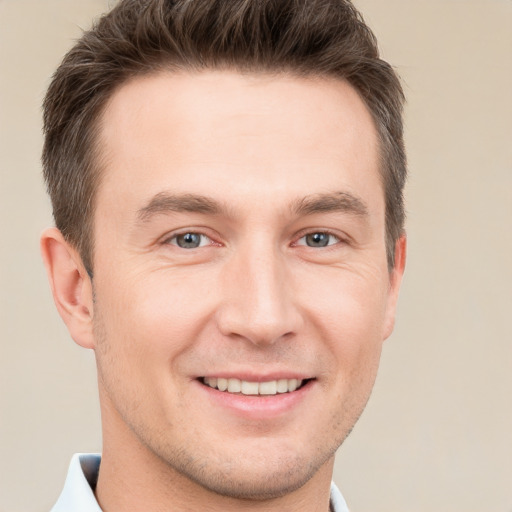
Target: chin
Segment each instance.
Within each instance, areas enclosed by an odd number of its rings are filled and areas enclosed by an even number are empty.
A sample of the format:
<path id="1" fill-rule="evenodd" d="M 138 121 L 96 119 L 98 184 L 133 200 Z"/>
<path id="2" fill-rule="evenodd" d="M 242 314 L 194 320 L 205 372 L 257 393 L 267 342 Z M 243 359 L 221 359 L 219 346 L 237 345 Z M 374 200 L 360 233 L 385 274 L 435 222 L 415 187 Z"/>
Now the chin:
<path id="1" fill-rule="evenodd" d="M 197 473 L 185 475 L 204 488 L 216 494 L 235 499 L 263 501 L 279 498 L 299 489 L 311 479 L 318 469 L 306 461 L 297 460 L 283 462 L 282 467 L 273 468 L 265 467 L 260 468 L 254 467 L 232 467 L 226 471 L 208 471 L 209 468 L 203 468 Z"/>
<path id="2" fill-rule="evenodd" d="M 201 457 L 190 458 L 185 462 L 182 452 L 181 460 L 167 458 L 167 465 L 182 475 L 188 480 L 215 494 L 235 499 L 262 501 L 276 499 L 293 492 L 302 487 L 317 474 L 321 473 L 322 466 L 330 470 L 334 456 L 336 447 L 320 451 L 315 454 L 307 453 L 300 453 L 300 446 L 290 446 L 287 450 L 279 449 L 263 450 L 260 446 L 260 451 L 250 450 L 233 454 L 228 457 L 226 453 L 206 454 Z"/>

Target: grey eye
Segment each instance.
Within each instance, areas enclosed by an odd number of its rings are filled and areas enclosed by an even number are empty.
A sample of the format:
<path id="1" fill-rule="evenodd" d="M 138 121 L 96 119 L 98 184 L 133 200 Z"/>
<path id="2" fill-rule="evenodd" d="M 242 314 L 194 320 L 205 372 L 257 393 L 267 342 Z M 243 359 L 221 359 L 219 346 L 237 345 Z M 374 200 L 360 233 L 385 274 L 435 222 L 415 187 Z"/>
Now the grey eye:
<path id="1" fill-rule="evenodd" d="M 188 232 L 190 233 L 186 233 L 180 234 L 175 236 L 173 240 L 177 246 L 181 248 L 188 249 L 197 248 L 204 244 L 203 240 L 204 236 L 198 233 Z"/>
<path id="2" fill-rule="evenodd" d="M 341 240 L 336 236 L 329 233 L 319 231 L 321 232 L 316 232 L 310 233 L 302 237 L 298 240 L 297 245 L 307 246 L 314 248 L 321 248 L 336 244 Z"/>
<path id="3" fill-rule="evenodd" d="M 327 233 L 317 232 L 319 233 L 312 233 L 305 236 L 305 241 L 307 246 L 314 247 L 324 247 L 328 245 L 330 240 L 331 235 Z"/>

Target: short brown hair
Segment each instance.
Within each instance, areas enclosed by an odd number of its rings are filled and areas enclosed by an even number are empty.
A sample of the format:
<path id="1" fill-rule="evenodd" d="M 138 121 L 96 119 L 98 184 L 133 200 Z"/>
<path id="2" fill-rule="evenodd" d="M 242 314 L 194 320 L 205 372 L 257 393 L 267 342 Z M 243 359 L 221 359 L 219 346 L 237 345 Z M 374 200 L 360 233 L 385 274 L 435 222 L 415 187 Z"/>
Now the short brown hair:
<path id="1" fill-rule="evenodd" d="M 406 174 L 402 116 L 404 97 L 398 77 L 389 64 L 380 59 L 375 37 L 351 2 L 347 0 L 122 0 L 86 32 L 68 53 L 54 75 L 44 102 L 44 124 L 45 140 L 42 158 L 45 178 L 52 203 L 55 222 L 67 240 L 77 248 L 88 272 L 92 274 L 94 200 L 100 177 L 100 157 L 97 147 L 99 119 L 108 100 L 116 89 L 129 78 L 156 72 L 162 69 L 180 70 L 229 69 L 245 72 L 291 73 L 300 76 L 328 76 L 346 80 L 358 91 L 372 115 L 380 138 L 382 180 L 385 193 L 387 258 L 389 268 L 394 265 L 394 246 L 403 231 L 404 219 L 403 190 Z"/>

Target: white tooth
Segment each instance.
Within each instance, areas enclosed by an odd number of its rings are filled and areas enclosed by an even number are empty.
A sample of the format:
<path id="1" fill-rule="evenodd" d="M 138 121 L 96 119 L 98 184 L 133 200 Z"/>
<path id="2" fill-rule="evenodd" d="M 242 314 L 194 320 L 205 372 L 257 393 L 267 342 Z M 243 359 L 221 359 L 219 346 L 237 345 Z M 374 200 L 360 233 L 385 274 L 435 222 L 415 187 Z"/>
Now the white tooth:
<path id="1" fill-rule="evenodd" d="M 288 392 L 288 380 L 286 379 L 281 379 L 277 381 L 277 392 L 280 393 L 284 393 Z"/>
<path id="2" fill-rule="evenodd" d="M 277 382 L 275 381 L 269 381 L 267 382 L 263 382 L 259 383 L 259 394 L 262 395 L 275 395 L 277 391 Z"/>
<path id="3" fill-rule="evenodd" d="M 289 392 L 292 392 L 296 390 L 298 385 L 298 383 L 297 379 L 289 379 L 288 382 L 288 388 Z"/>
<path id="4" fill-rule="evenodd" d="M 228 387 L 228 379 L 222 378 L 217 378 L 217 388 L 221 391 L 226 391 Z"/>
<path id="5" fill-rule="evenodd" d="M 241 393 L 245 395 L 258 395 L 258 392 L 259 384 L 256 382 L 241 381 Z"/>
<path id="6" fill-rule="evenodd" d="M 207 385 L 213 388 L 216 388 L 217 386 L 217 378 L 213 377 L 206 377 L 204 380 Z"/>
<path id="7" fill-rule="evenodd" d="M 238 379 L 234 378 L 230 378 L 229 380 L 228 378 L 228 391 L 232 393 L 237 393 L 241 391 L 241 381 Z"/>

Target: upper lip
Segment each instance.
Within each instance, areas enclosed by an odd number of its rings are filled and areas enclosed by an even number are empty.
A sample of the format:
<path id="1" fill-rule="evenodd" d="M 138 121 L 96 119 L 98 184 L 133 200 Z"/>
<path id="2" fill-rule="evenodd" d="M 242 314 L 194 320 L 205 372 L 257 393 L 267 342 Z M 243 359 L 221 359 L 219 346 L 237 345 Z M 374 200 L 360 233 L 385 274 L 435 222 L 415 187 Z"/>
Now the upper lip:
<path id="1" fill-rule="evenodd" d="M 221 371 L 217 372 L 209 372 L 197 378 L 223 378 L 228 379 L 232 378 L 250 382 L 265 382 L 284 379 L 289 379 L 306 380 L 314 378 L 314 376 L 310 374 L 293 371 L 283 371 L 260 374 L 244 372 Z"/>

